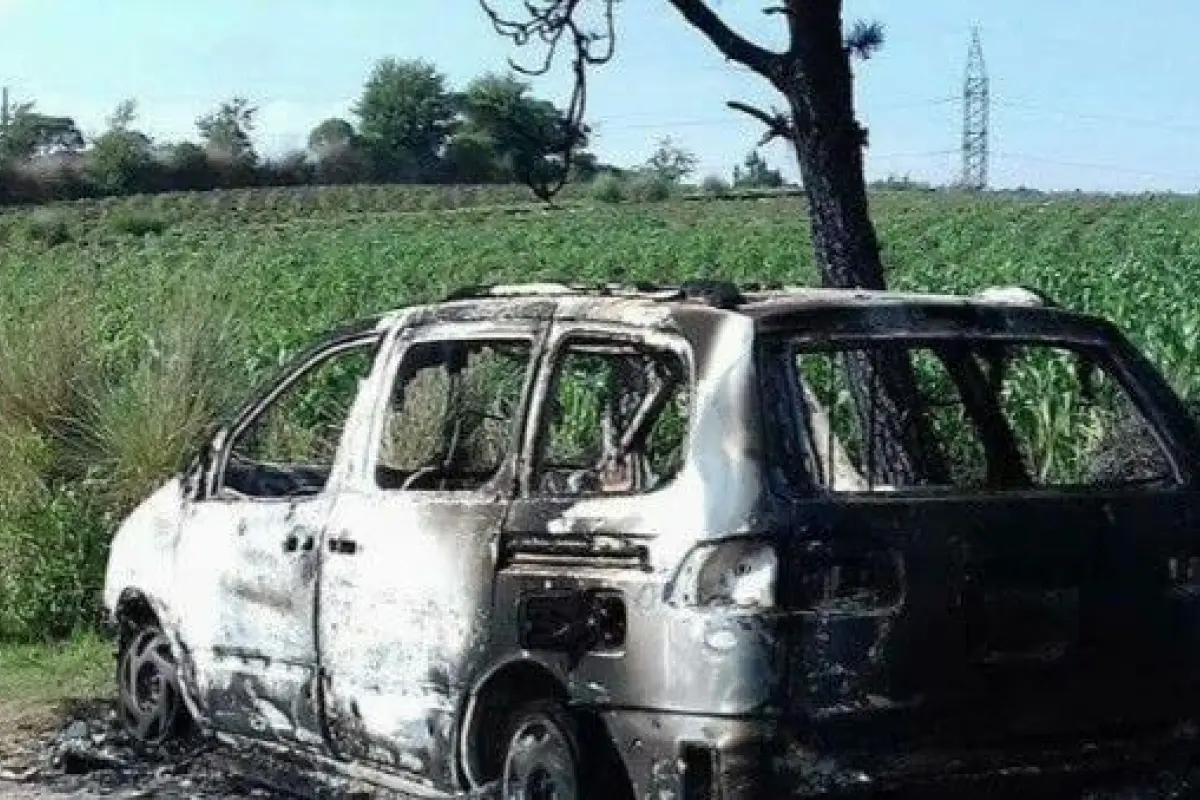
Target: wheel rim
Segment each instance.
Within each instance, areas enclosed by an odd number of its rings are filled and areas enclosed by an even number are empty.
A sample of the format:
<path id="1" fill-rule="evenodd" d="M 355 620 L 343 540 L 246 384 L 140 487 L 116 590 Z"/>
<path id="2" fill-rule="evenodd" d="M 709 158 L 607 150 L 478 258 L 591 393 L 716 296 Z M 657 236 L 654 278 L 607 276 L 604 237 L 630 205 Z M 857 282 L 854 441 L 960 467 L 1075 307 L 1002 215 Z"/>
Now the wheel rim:
<path id="1" fill-rule="evenodd" d="M 510 742 L 505 764 L 502 796 L 506 800 L 575 800 L 577 793 L 575 759 L 569 742 L 558 726 L 546 720 L 535 720 L 525 724 L 515 732 Z"/>
<path id="2" fill-rule="evenodd" d="M 160 744 L 174 732 L 179 712 L 179 690 L 175 664 L 168 641 L 161 631 L 148 630 L 138 633 L 123 653 L 119 666 L 120 711 L 125 728 L 139 741 L 148 744 Z"/>

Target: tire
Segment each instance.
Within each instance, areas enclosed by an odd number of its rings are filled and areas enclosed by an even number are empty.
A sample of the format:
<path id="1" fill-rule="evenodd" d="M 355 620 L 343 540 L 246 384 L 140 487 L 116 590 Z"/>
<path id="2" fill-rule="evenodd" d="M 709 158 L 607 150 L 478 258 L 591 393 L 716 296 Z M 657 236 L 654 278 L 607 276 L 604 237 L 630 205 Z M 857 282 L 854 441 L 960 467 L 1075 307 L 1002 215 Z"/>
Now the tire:
<path id="1" fill-rule="evenodd" d="M 117 674 L 119 715 L 126 730 L 138 743 L 149 746 L 158 746 L 183 736 L 189 726 L 190 720 L 182 701 L 176 664 L 169 641 L 161 629 L 154 625 L 148 625 L 137 629 L 123 642 L 119 653 Z"/>
<path id="2" fill-rule="evenodd" d="M 588 796 L 585 766 L 576 723 L 569 713 L 558 703 L 551 701 L 537 701 L 522 706 L 509 717 L 501 738 L 503 757 L 500 773 L 501 800 L 580 800 Z"/>

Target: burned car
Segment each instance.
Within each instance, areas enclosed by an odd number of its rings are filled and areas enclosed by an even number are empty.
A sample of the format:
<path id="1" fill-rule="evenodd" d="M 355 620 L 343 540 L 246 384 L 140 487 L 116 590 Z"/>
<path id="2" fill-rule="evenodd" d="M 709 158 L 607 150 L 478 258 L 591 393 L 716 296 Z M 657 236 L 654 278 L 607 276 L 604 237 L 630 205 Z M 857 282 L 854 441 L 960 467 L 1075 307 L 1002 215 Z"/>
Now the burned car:
<path id="1" fill-rule="evenodd" d="M 1111 323 L 1008 292 L 963 296 L 698 285 L 621 288 L 534 284 L 463 291 L 441 303 L 407 308 L 336 331 L 307 351 L 210 441 L 189 471 L 164 486 L 125 520 L 112 546 L 104 600 L 121 632 L 118 673 L 122 714 L 140 739 L 161 742 L 189 723 L 221 738 L 299 755 L 322 769 L 421 796 L 744 798 L 878 788 L 1047 769 L 1087 770 L 1173 740 L 1193 712 L 1200 642 L 1200 521 L 1196 479 L 1200 434 L 1170 386 Z M 917 439 L 935 466 L 911 480 L 881 469 L 880 424 Z M 889 408 L 871 376 L 902 358 L 909 364 L 910 408 Z M 1114 451 L 1116 431 L 1138 442 L 1136 458 Z"/>

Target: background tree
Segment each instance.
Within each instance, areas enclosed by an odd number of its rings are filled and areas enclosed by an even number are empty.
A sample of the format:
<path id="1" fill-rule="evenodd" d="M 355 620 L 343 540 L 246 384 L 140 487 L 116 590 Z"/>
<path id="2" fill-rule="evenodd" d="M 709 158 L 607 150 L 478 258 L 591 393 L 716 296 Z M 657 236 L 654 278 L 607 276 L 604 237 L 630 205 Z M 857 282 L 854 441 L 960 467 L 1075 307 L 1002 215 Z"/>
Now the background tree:
<path id="1" fill-rule="evenodd" d="M 746 157 L 742 166 L 734 166 L 733 177 L 733 186 L 739 188 L 777 188 L 784 185 L 784 180 L 779 170 L 771 168 L 755 148 Z"/>
<path id="2" fill-rule="evenodd" d="M 217 175 L 204 148 L 193 142 L 181 142 L 166 147 L 163 156 L 163 161 L 170 176 L 171 189 L 181 191 L 201 191 L 213 189 L 217 184 Z"/>
<path id="3" fill-rule="evenodd" d="M 694 153 L 679 146 L 668 136 L 659 141 L 655 150 L 645 163 L 645 169 L 654 176 L 675 185 L 693 173 L 697 166 L 698 160 Z"/>
<path id="4" fill-rule="evenodd" d="M 19 162 L 41 157 L 76 154 L 85 147 L 84 137 L 71 117 L 46 115 L 35 111 L 33 101 L 16 105 L 12 110 L 7 126 L 0 136 L 0 160 Z"/>
<path id="5" fill-rule="evenodd" d="M 868 137 L 855 118 L 851 56 L 867 58 L 883 43 L 883 30 L 879 24 L 860 22 L 844 33 L 841 0 L 771 0 L 762 11 L 778 18 L 788 37 L 783 51 L 766 48 L 737 33 L 705 0 L 659 0 L 674 8 L 686 24 L 705 36 L 723 56 L 759 75 L 783 96 L 785 111 L 768 111 L 734 100 L 727 105 L 755 117 L 767 127 L 760 145 L 779 137 L 793 144 L 806 194 L 816 266 L 825 285 L 884 289 L 885 279 L 877 236 L 870 217 L 863 171 L 863 150 Z M 920 404 L 911 363 L 900 354 L 850 360 L 851 383 L 865 431 L 872 431 L 872 443 L 879 456 L 877 478 L 896 483 L 919 481 L 945 482 L 950 474 L 944 454 L 938 452 Z M 564 39 L 573 49 L 572 69 L 576 78 L 569 118 L 581 122 L 585 111 L 588 68 L 607 62 L 614 55 L 616 0 L 508 0 L 501 11 L 502 0 L 479 0 L 497 30 L 520 46 L 532 42 L 545 45 L 543 61 L 529 72 L 546 72 Z"/>
<path id="6" fill-rule="evenodd" d="M 328 151 L 342 149 L 355 145 L 358 139 L 357 133 L 351 123 L 341 118 L 331 118 L 323 121 L 313 128 L 308 138 L 308 149 L 314 155 L 319 156 Z"/>
<path id="7" fill-rule="evenodd" d="M 119 105 L 108 121 L 108 129 L 95 140 L 88 156 L 87 173 L 89 178 L 102 194 L 127 194 L 146 190 L 149 177 L 155 166 L 151 139 L 143 133 L 132 129 L 137 113 L 136 101 L 126 100 Z"/>
<path id="8" fill-rule="evenodd" d="M 199 134 L 210 157 L 235 165 L 252 167 L 258 160 L 252 141 L 258 109 L 241 96 L 222 103 L 216 110 L 199 118 L 196 123 Z"/>
<path id="9" fill-rule="evenodd" d="M 451 142 L 455 162 L 480 166 L 489 153 L 493 163 L 490 180 L 516 180 L 532 186 L 539 196 L 553 194 L 550 190 L 568 178 L 573 161 L 587 144 L 587 129 L 581 125 L 575 128 L 565 114 L 551 102 L 532 96 L 530 84 L 512 75 L 489 73 L 473 80 L 457 99 L 464 120 Z"/>
<path id="10" fill-rule="evenodd" d="M 351 123 L 341 118 L 329 118 L 318 124 L 310 133 L 308 140 L 308 152 L 314 163 L 314 177 L 319 183 L 339 184 L 350 183 L 367 179 L 369 174 L 369 164 L 357 132 Z"/>
<path id="11" fill-rule="evenodd" d="M 366 82 L 362 97 L 353 109 L 360 121 L 359 130 L 364 146 L 378 177 L 385 180 L 412 181 L 421 180 L 438 173 L 446 142 L 454 128 L 456 115 L 455 102 L 447 88 L 445 76 L 429 63 L 418 60 L 405 61 L 389 58 L 376 64 Z"/>

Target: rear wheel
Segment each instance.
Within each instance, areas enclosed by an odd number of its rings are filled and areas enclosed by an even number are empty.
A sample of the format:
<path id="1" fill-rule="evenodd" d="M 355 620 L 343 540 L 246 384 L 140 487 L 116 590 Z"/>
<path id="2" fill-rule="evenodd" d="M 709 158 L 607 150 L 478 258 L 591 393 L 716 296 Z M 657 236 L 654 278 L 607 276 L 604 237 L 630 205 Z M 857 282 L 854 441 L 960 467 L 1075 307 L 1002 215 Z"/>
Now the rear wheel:
<path id="1" fill-rule="evenodd" d="M 122 645 L 118 661 L 119 713 L 125 728 L 139 743 L 156 746 L 182 735 L 188 725 L 188 714 L 182 703 L 176 665 L 167 636 L 156 626 L 150 625 L 134 631 Z"/>
<path id="2" fill-rule="evenodd" d="M 575 800 L 584 797 L 584 766 L 575 722 L 562 706 L 552 701 L 539 701 L 522 706 L 510 717 L 501 740 L 505 748 L 501 776 L 501 797 L 505 800 Z"/>

